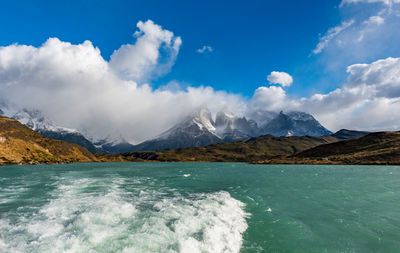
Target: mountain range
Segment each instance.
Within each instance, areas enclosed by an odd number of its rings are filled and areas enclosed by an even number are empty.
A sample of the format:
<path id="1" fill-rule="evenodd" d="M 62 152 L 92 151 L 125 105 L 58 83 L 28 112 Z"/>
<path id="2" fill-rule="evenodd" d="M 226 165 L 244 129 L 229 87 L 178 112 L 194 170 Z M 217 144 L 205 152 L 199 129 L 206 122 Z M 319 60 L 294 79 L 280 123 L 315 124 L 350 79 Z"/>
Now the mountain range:
<path id="1" fill-rule="evenodd" d="M 265 110 L 261 110 L 250 113 L 245 116 L 237 116 L 233 113 L 221 111 L 216 114 L 214 119 L 211 113 L 207 108 L 203 107 L 195 111 L 174 126 L 154 138 L 145 141 L 136 145 L 127 142 L 122 139 L 110 141 L 101 139 L 99 140 L 81 133 L 77 130 L 59 126 L 46 118 L 38 111 L 25 109 L 11 111 L 6 108 L 0 109 L 0 115 L 4 115 L 10 117 L 19 121 L 45 137 L 70 142 L 84 147 L 93 153 L 112 153 L 114 154 L 135 151 L 156 151 L 189 147 L 198 147 L 205 146 L 216 143 L 244 141 L 254 137 L 269 134 L 275 136 L 322 136 L 331 135 L 332 133 L 324 127 L 310 114 L 303 112 L 273 112 Z"/>
<path id="2" fill-rule="evenodd" d="M 84 147 L 88 150 L 93 153 L 101 152 L 101 149 L 96 148 L 94 144 L 90 141 L 82 134 L 78 130 L 64 127 L 57 126 L 56 124 L 45 117 L 43 115 L 40 111 L 23 109 L 21 110 L 14 110 L 0 109 L 0 116 L 7 116 L 16 120 L 33 130 L 39 133 L 44 137 L 58 140 L 62 140 L 70 143 L 77 144 Z"/>
<path id="3" fill-rule="evenodd" d="M 262 111 L 258 112 L 258 118 L 254 119 L 236 116 L 232 113 L 218 112 L 214 121 L 209 110 L 205 108 L 201 108 L 176 125 L 155 138 L 131 147 L 131 151 L 149 150 L 156 151 L 168 149 L 175 149 L 189 147 L 198 147 L 223 142 L 230 142 L 243 141 L 255 137 L 268 134 L 276 136 L 323 136 L 333 134 L 320 124 L 312 115 L 302 112 L 276 113 L 268 111 Z M 260 116 L 265 114 L 265 117 Z"/>
<path id="4" fill-rule="evenodd" d="M 110 154 L 93 154 L 83 147 L 63 141 L 46 138 L 16 120 L 0 116 L 0 165 L 11 164 L 63 163 L 76 162 L 125 161 L 188 161 L 229 162 L 277 163 L 336 164 L 400 164 L 400 154 L 399 150 L 400 132 L 385 132 L 371 133 L 348 130 L 341 130 L 332 135 L 324 136 L 298 136 L 278 137 L 270 135 L 265 135 L 251 138 L 245 141 L 217 143 L 202 147 L 192 147 L 159 151 L 142 151 L 130 152 L 116 155 Z"/>

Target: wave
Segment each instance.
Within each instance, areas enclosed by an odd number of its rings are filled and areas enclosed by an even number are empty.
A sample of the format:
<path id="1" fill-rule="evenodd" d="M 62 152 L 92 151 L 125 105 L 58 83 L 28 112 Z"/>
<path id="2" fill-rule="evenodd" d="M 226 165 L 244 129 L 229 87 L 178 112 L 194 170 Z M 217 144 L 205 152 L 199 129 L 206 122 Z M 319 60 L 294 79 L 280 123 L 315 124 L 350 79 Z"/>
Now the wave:
<path id="1" fill-rule="evenodd" d="M 71 178 L 63 178 L 53 193 L 53 197 L 48 203 L 29 215 L 23 214 L 18 215 L 16 219 L 0 219 L 0 252 L 180 252 L 239 252 L 243 241 L 242 235 L 247 228 L 246 219 L 248 215 L 245 211 L 243 203 L 235 199 L 227 192 L 222 191 L 204 194 L 182 194 L 172 189 L 159 188 L 151 187 L 139 180 L 128 182 L 135 186 L 127 191 L 128 184 L 126 178 L 96 179 L 85 179 L 75 180 Z"/>

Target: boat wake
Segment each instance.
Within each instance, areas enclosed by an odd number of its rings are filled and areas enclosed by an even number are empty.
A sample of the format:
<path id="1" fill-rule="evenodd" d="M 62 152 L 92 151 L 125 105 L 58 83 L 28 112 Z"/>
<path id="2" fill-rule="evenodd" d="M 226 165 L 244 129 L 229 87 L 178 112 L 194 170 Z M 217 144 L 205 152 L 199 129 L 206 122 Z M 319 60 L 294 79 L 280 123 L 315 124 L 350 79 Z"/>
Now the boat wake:
<path id="1" fill-rule="evenodd" d="M 182 194 L 172 189 L 149 187 L 138 178 L 134 183 L 134 187 L 129 188 L 126 179 L 114 178 L 106 180 L 96 179 L 73 179 L 63 178 L 58 180 L 56 189 L 53 193 L 53 197 L 44 205 L 30 213 L 22 212 L 10 218 L 6 214 L 0 221 L 0 252 L 191 252 L 239 252 L 242 245 L 242 235 L 247 228 L 246 218 L 248 214 L 244 210 L 244 204 L 223 191 L 204 194 Z"/>

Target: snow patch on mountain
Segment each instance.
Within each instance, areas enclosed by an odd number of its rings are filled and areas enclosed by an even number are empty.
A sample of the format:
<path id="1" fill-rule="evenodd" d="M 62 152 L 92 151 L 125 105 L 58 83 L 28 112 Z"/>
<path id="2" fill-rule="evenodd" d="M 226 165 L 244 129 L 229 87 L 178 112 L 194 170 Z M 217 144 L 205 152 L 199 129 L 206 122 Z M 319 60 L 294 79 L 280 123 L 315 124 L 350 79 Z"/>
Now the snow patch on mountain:
<path id="1" fill-rule="evenodd" d="M 139 150 L 160 150 L 173 148 L 177 148 L 203 146 L 220 142 L 225 142 L 244 141 L 250 138 L 268 134 L 279 136 L 302 136 L 306 135 L 313 136 L 329 135 L 331 132 L 325 128 L 311 115 L 307 113 L 294 111 L 285 113 L 280 111 L 280 113 L 264 110 L 254 111 L 243 116 L 238 116 L 231 112 L 225 111 L 220 111 L 216 113 L 214 118 L 210 111 L 205 107 L 200 108 L 189 115 L 172 127 L 154 138 L 143 142 L 137 145 L 133 145 L 123 139 L 122 136 L 116 137 L 107 136 L 103 137 L 94 136 L 84 129 L 78 130 L 59 126 L 42 115 L 40 111 L 23 109 L 15 110 L 0 104 L 0 115 L 8 116 L 17 120 L 45 136 L 51 138 L 64 140 L 84 146 L 94 152 L 118 153 Z M 114 132 L 112 136 L 119 136 Z"/>

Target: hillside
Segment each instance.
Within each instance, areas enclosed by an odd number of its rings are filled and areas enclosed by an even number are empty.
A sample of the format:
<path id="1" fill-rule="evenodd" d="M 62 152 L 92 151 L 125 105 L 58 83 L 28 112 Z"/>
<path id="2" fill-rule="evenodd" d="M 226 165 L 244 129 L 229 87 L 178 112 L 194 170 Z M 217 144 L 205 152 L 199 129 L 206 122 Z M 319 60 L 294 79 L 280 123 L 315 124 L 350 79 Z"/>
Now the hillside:
<path id="1" fill-rule="evenodd" d="M 359 138 L 364 136 L 370 133 L 371 132 L 362 131 L 350 130 L 346 129 L 342 129 L 336 132 L 337 133 L 332 134 L 332 136 L 340 140 L 344 140 L 348 139 Z"/>
<path id="2" fill-rule="evenodd" d="M 85 148 L 74 144 L 42 137 L 41 135 L 15 120 L 5 117 L 0 117 L 0 165 L 9 164 L 67 163 L 72 162 L 117 161 L 185 161 L 273 163 L 316 163 L 351 164 L 400 164 L 400 132 L 384 132 L 372 133 L 365 135 L 356 131 L 342 130 L 335 135 L 318 137 L 308 136 L 277 137 L 270 135 L 266 135 L 238 142 L 212 144 L 204 147 L 193 147 L 153 152 L 142 151 L 125 153 L 118 155 L 94 155 Z M 359 137 L 363 137 L 344 140 L 339 139 L 350 137 Z"/>
<path id="3" fill-rule="evenodd" d="M 131 152 L 122 154 L 124 159 L 131 160 L 178 161 L 197 161 L 220 162 L 251 162 L 274 157 L 278 155 L 292 155 L 298 152 L 323 144 L 325 144 L 337 141 L 337 139 L 331 136 L 313 137 L 308 136 L 278 137 L 270 135 L 264 135 L 266 136 L 256 137 L 244 142 L 220 143 L 202 147 L 194 147 L 178 149 L 174 149 L 156 152 Z"/>
<path id="4" fill-rule="evenodd" d="M 341 141 L 333 143 L 322 145 L 303 151 L 291 156 L 277 158 L 260 162 L 261 163 L 313 163 L 336 164 L 400 164 L 400 132 L 377 132 L 375 133 L 371 133 L 363 137 Z"/>
<path id="5" fill-rule="evenodd" d="M 45 138 L 19 122 L 9 118 L 0 116 L 0 165 L 9 164 L 27 164 L 50 163 L 84 162 L 97 161 L 96 157 L 86 149 L 75 144 L 72 144 L 62 141 Z"/>
<path id="6" fill-rule="evenodd" d="M 265 135 L 282 136 L 324 136 L 333 134 L 325 128 L 311 115 L 307 113 L 294 111 L 285 113 L 283 112 L 277 113 L 266 111 L 260 111 L 254 115 L 250 115 L 245 117 L 222 111 L 218 112 L 214 121 L 210 111 L 206 108 L 201 108 L 195 111 L 180 122 L 154 139 L 148 140 L 134 146 L 130 145 L 126 145 L 122 147 L 111 148 L 107 150 L 110 153 L 116 153 L 136 151 L 161 151 L 169 149 L 175 149 L 191 147 L 202 147 L 213 144 L 231 142 L 239 142 L 247 140 L 251 138 Z"/>
<path id="7" fill-rule="evenodd" d="M 374 163 L 400 164 L 400 132 L 378 132 L 376 133 L 372 133 L 360 138 L 347 140 L 320 146 L 301 152 L 294 157 L 299 158 L 322 158 L 334 161 L 353 164 L 354 163 L 363 163 L 367 164 Z"/>

